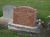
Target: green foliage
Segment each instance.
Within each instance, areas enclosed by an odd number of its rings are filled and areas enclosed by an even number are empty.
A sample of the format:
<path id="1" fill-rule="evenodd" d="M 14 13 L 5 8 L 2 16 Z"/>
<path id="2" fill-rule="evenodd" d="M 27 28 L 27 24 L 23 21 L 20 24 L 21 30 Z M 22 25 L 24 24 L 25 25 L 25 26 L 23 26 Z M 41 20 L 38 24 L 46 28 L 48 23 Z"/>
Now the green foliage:
<path id="1" fill-rule="evenodd" d="M 10 3 L 10 5 L 23 6 L 30 6 L 36 9 L 37 9 L 38 13 L 38 17 L 45 21 L 46 21 L 46 18 L 49 14 L 50 16 L 50 0 L 0 0 L 0 18 L 3 14 L 2 11 L 3 13 L 2 8 L 4 5 L 9 5 Z M 13 32 L 8 30 L 0 30 L 0 37 L 18 37 L 20 36 L 16 35 L 17 34 Z"/>
<path id="2" fill-rule="evenodd" d="M 4 29 L 0 30 L 0 37 L 20 37 L 17 35 L 18 34 L 14 32 L 7 29 Z"/>
<path id="3" fill-rule="evenodd" d="M 1 29 L 0 32 L 0 37 L 23 37 L 20 35 L 16 33 L 18 32 L 14 32 L 10 30 L 6 29 Z M 30 36 L 26 34 L 22 36 L 28 37 Z"/>
<path id="4" fill-rule="evenodd" d="M 4 15 L 3 14 L 1 7 L 0 10 L 0 17 Z"/>
<path id="5" fill-rule="evenodd" d="M 50 0 L 0 0 L 0 16 L 2 16 L 2 12 L 1 8 L 5 5 L 10 5 L 8 4 L 19 6 L 26 6 L 24 5 L 29 6 L 30 6 L 36 9 L 37 9 L 38 13 L 38 17 L 39 17 L 43 20 L 45 20 L 45 16 L 46 18 L 49 14 L 50 16 Z"/>

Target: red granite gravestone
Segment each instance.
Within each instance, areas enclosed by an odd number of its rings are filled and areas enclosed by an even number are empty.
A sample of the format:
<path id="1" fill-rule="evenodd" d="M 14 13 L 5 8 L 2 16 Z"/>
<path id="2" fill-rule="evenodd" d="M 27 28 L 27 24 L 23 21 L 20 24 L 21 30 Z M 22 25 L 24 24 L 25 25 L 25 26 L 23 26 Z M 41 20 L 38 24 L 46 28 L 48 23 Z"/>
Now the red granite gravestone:
<path id="1" fill-rule="evenodd" d="M 26 26 L 32 26 L 30 27 L 35 26 L 36 20 L 36 10 L 31 7 L 23 6 L 19 6 L 21 7 L 18 7 L 14 9 L 13 18 L 13 22 L 14 24 L 18 24 Z"/>

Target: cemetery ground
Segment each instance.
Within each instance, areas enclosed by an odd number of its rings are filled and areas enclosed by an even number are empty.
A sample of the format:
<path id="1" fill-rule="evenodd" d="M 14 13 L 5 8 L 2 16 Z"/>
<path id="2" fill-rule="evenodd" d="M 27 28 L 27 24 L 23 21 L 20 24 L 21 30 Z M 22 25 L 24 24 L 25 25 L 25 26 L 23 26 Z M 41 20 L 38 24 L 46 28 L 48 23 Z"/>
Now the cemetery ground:
<path id="1" fill-rule="evenodd" d="M 38 17 L 45 21 L 46 21 L 46 18 L 44 18 L 50 15 L 50 0 L 0 0 L 0 16 L 2 16 L 2 8 L 3 6 L 9 4 L 7 5 L 11 4 L 14 5 L 19 6 L 23 5 L 30 6 L 37 9 L 38 13 Z M 7 29 L 0 29 L 0 37 L 19 37 L 19 35 L 17 35 L 17 33 Z M 39 37 L 50 37 L 50 31 L 48 31 L 44 30 L 41 34 L 41 36 Z M 29 37 L 29 35 L 24 36 L 27 37 Z M 20 37 L 21 37 L 21 36 L 20 35 Z"/>

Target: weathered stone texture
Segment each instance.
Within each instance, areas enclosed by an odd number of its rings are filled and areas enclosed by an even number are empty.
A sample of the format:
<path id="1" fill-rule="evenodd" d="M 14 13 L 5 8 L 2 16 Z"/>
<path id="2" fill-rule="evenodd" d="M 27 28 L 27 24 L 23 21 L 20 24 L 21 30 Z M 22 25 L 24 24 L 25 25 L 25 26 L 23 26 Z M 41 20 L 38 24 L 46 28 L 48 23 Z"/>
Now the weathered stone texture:
<path id="1" fill-rule="evenodd" d="M 18 24 L 29 26 L 35 26 L 36 18 L 36 12 L 33 8 L 29 7 L 16 7 L 18 8 L 14 9 L 14 14 L 13 19 L 13 23 Z"/>

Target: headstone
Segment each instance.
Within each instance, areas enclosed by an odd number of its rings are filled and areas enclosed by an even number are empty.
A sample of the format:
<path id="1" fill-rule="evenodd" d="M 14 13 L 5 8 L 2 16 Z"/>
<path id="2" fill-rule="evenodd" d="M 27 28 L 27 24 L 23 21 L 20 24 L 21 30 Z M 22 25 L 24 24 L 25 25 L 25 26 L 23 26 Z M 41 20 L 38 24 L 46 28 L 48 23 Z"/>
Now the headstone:
<path id="1" fill-rule="evenodd" d="M 16 6 L 10 5 L 6 5 L 4 6 L 3 7 L 3 17 L 8 19 L 12 19 L 13 17 L 13 11 Z"/>
<path id="2" fill-rule="evenodd" d="M 36 24 L 35 25 L 36 21 L 36 15 L 37 17 L 36 13 L 37 13 L 35 9 L 31 7 L 23 6 L 21 6 L 14 9 L 13 19 L 13 23 L 16 24 L 20 24 L 21 25 L 34 27 Z"/>
<path id="3" fill-rule="evenodd" d="M 24 6 L 21 6 L 14 8 L 13 17 L 13 22 L 11 19 L 8 24 L 8 29 L 14 30 L 17 31 L 15 30 L 19 31 L 23 31 L 30 32 L 36 32 L 34 33 L 38 32 L 36 33 L 40 32 L 36 29 L 38 29 L 38 26 L 36 26 L 36 19 L 37 21 L 36 17 L 37 19 L 36 15 L 37 17 L 37 13 L 36 9 L 32 8 L 33 7 Z"/>

